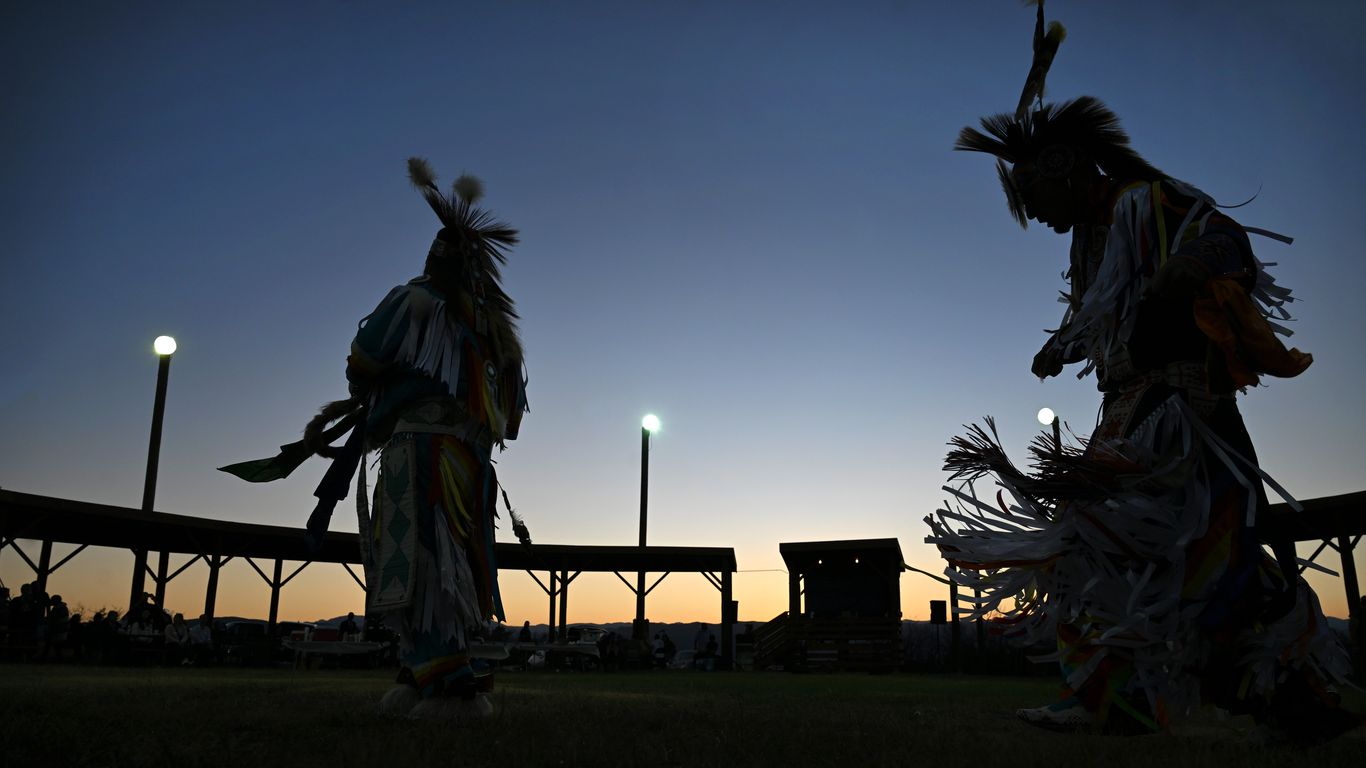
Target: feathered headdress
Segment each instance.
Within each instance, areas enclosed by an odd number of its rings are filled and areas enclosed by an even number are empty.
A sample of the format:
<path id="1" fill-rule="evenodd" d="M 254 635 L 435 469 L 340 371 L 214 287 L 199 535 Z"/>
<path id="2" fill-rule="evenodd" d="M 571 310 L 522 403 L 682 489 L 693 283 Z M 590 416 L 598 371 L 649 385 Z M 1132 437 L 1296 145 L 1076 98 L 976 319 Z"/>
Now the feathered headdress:
<path id="1" fill-rule="evenodd" d="M 443 227 L 434 239 L 428 259 L 444 263 L 469 285 L 502 322 L 498 324 L 498 339 L 505 357 L 521 360 L 521 349 L 514 322 L 518 317 L 512 300 L 501 286 L 501 265 L 506 264 L 506 250 L 518 242 L 518 232 L 491 213 L 474 205 L 483 195 L 482 183 L 475 177 L 462 174 L 452 185 L 449 196 L 438 189 L 436 174 L 425 159 L 411 156 L 408 161 L 409 179 L 435 212 Z"/>
<path id="2" fill-rule="evenodd" d="M 1016 119 L 1023 119 L 1031 102 L 1038 99 L 1041 107 L 1046 77 L 1059 46 L 1066 36 L 1066 30 L 1060 22 L 1052 21 L 1045 29 L 1044 0 L 1027 0 L 1026 5 L 1033 4 L 1037 6 L 1036 23 L 1033 41 L 1033 60 L 1016 111 Z"/>
<path id="3" fill-rule="evenodd" d="M 981 118 L 982 132 L 970 126 L 963 128 L 954 146 L 955 150 L 983 152 L 997 156 L 996 168 L 1012 214 L 1023 228 L 1027 223 L 1025 208 L 1012 178 L 1010 165 L 1027 161 L 1035 163 L 1039 174 L 1053 178 L 1065 177 L 1080 163 L 1088 163 L 1107 175 L 1129 179 L 1154 180 L 1165 176 L 1130 147 L 1129 137 L 1120 127 L 1119 118 L 1096 97 L 1086 96 L 1056 104 L 1047 104 L 1042 101 L 1046 76 L 1066 31 L 1060 23 L 1054 21 L 1045 28 L 1043 0 L 1037 0 L 1033 60 L 1015 114 L 1001 113 Z M 1039 105 L 1037 109 L 1030 109 L 1036 99 Z"/>

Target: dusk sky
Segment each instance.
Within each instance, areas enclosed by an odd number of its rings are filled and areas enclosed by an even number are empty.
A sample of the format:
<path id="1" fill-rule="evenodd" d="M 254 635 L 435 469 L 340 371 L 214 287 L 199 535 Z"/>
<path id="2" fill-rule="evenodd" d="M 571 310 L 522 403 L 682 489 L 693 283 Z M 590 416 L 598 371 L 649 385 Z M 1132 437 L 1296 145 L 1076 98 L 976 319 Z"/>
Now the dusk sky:
<path id="1" fill-rule="evenodd" d="M 405 158 L 425 155 L 447 183 L 464 170 L 485 180 L 485 205 L 522 231 L 503 280 L 522 316 L 531 408 L 518 439 L 498 458 L 499 475 L 538 543 L 633 544 L 637 537 L 640 416 L 653 411 L 664 423 L 651 452 L 650 544 L 735 547 L 741 620 L 765 621 L 787 608 L 779 541 L 897 537 L 911 566 L 943 570 L 922 519 L 942 501 L 944 444 L 966 424 L 996 416 L 1006 447 L 1023 460 L 1039 407 L 1052 406 L 1075 432 L 1090 433 L 1100 402 L 1093 379 L 1035 379 L 1029 361 L 1060 318 L 1069 237 L 1012 221 L 989 158 L 950 150 L 960 127 L 1015 105 L 1029 64 L 1033 13 L 1015 0 L 958 2 L 401 3 L 6 3 L 0 6 L 0 337 L 0 487 L 135 508 L 140 502 L 156 371 L 153 337 L 175 335 L 156 509 L 199 517 L 302 527 L 325 463 L 315 458 L 285 482 L 251 486 L 214 468 L 267 455 L 296 438 L 320 403 L 345 396 L 344 362 L 357 322 L 394 286 L 418 274 L 438 222 L 405 177 Z M 1047 82 L 1052 100 L 1095 94 L 1112 107 L 1149 161 L 1228 204 L 1257 199 L 1231 213 L 1242 222 L 1296 237 L 1292 246 L 1254 237 L 1254 249 L 1296 296 L 1293 344 L 1316 358 L 1306 375 L 1250 390 L 1240 403 L 1265 469 L 1302 500 L 1363 489 L 1366 257 L 1363 253 L 1366 3 L 1257 1 L 1109 3 L 1051 0 L 1047 10 L 1070 30 Z M 55 573 L 48 589 L 89 610 L 127 602 L 132 554 L 89 550 Z M 363 609 L 363 594 L 337 565 L 311 566 L 283 592 L 281 618 L 317 619 Z M 673 574 L 650 598 L 653 621 L 718 620 L 717 593 L 700 575 Z M 634 598 L 611 574 L 582 576 L 571 589 L 571 622 L 629 620 Z M 269 592 L 244 562 L 224 569 L 217 613 L 264 617 Z M 544 597 L 526 574 L 504 574 L 509 621 L 545 621 Z M 206 573 L 198 564 L 170 584 L 168 608 L 198 615 Z M 922 620 L 943 588 L 914 573 L 902 577 L 904 615 Z M 1312 577 L 1329 615 L 1346 615 L 1339 579 Z M 0 552 L 0 578 L 12 588 L 33 577 L 16 554 Z M 351 505 L 342 503 L 332 529 L 355 531 Z"/>

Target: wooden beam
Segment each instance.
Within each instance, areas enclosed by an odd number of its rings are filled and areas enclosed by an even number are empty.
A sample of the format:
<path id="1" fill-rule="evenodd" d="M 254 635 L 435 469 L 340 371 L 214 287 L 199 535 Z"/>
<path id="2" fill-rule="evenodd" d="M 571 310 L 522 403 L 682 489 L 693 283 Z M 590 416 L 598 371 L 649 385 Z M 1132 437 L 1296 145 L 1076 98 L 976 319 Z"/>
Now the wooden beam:
<path id="1" fill-rule="evenodd" d="M 1330 540 L 1323 540 L 1311 555 L 1305 559 L 1308 563 L 1312 563 L 1323 550 L 1331 545 Z M 1306 563 L 1300 563 L 1298 570 L 1301 574 L 1309 567 Z"/>
<path id="2" fill-rule="evenodd" d="M 548 633 L 547 642 L 553 643 L 555 638 L 556 618 L 556 604 L 557 588 L 555 572 L 553 570 L 548 572 L 548 578 L 549 588 L 547 591 L 549 604 L 548 619 Z"/>
<path id="3" fill-rule="evenodd" d="M 219 571 L 225 561 L 217 554 L 211 554 L 207 560 L 209 570 L 203 614 L 207 615 L 211 621 L 214 615 Z"/>
<path id="4" fill-rule="evenodd" d="M 637 587 L 634 585 L 621 574 L 620 571 L 614 571 L 614 573 L 617 577 L 623 583 L 634 593 L 637 591 Z"/>
<path id="5" fill-rule="evenodd" d="M 291 580 L 309 565 L 311 564 L 311 561 L 306 561 L 297 568 L 287 577 L 280 583 L 281 587 L 288 584 L 290 580 Z"/>
<path id="6" fill-rule="evenodd" d="M 147 570 L 147 550 L 143 548 L 134 550 L 134 563 L 128 610 L 130 614 L 134 607 L 143 604 L 145 592 L 145 578 Z"/>
<path id="7" fill-rule="evenodd" d="M 49 569 L 49 574 L 57 570 L 89 546 L 90 545 L 83 544 L 70 553 Z"/>
<path id="8" fill-rule="evenodd" d="M 655 589 L 671 572 L 665 572 L 646 590 L 645 594 L 647 595 Z"/>
<path id="9" fill-rule="evenodd" d="M 549 590 L 545 584 L 541 582 L 539 578 L 534 572 L 530 570 L 526 570 L 525 572 L 532 577 L 545 594 L 549 594 Z"/>
<path id="10" fill-rule="evenodd" d="M 568 573 L 562 570 L 559 577 L 560 585 L 559 592 L 560 596 L 559 607 L 559 625 L 562 629 L 567 626 Z"/>
<path id="11" fill-rule="evenodd" d="M 1347 598 L 1349 620 L 1358 619 L 1358 607 L 1361 597 L 1354 558 L 1355 541 L 1349 540 L 1348 536 L 1340 536 L 1338 540 L 1337 547 L 1341 560 L 1342 575 Z"/>
<path id="12" fill-rule="evenodd" d="M 6 543 L 13 548 L 36 574 L 39 570 L 37 565 L 31 560 L 18 544 L 16 539 L 11 539 Z"/>
<path id="13" fill-rule="evenodd" d="M 271 596 L 267 632 L 270 637 L 274 637 L 277 621 L 278 613 L 279 597 L 282 584 L 281 579 L 282 566 L 283 562 L 282 559 L 276 558 L 274 565 L 274 578 L 270 581 L 271 589 Z"/>
<path id="14" fill-rule="evenodd" d="M 362 590 L 367 590 L 366 584 L 356 575 L 348 563 L 342 563 L 342 566 Z"/>
<path id="15" fill-rule="evenodd" d="M 962 662 L 961 647 L 961 634 L 958 586 L 957 582 L 950 582 L 949 588 L 950 592 L 949 605 L 951 625 L 950 652 L 954 662 L 955 671 L 961 671 Z"/>
<path id="16" fill-rule="evenodd" d="M 985 650 L 985 628 L 983 615 L 979 614 L 975 620 L 975 636 L 976 646 L 979 651 Z M 974 593 L 976 601 L 974 605 L 980 608 L 982 594 L 980 588 L 975 588 Z"/>
<path id="17" fill-rule="evenodd" d="M 163 550 L 159 553 L 157 570 L 154 579 L 155 588 L 154 597 L 154 605 L 159 609 L 164 610 L 164 605 L 166 585 L 168 578 L 167 573 L 169 569 L 169 551 Z"/>
<path id="18" fill-rule="evenodd" d="M 51 571 L 50 567 L 52 547 L 52 541 L 45 539 L 41 544 L 38 568 L 38 575 L 37 580 L 39 591 L 45 593 L 47 584 L 47 578 Z"/>
<path id="19" fill-rule="evenodd" d="M 246 557 L 245 559 L 248 563 L 259 575 L 267 585 L 273 584 L 271 580 L 260 567 L 255 564 L 254 560 L 250 557 Z"/>
<path id="20" fill-rule="evenodd" d="M 201 559 L 205 559 L 205 555 L 196 555 L 195 557 L 185 563 L 166 577 L 166 581 L 169 582 L 186 570 L 195 563 Z"/>
<path id="21" fill-rule="evenodd" d="M 722 571 L 720 579 L 721 583 L 720 589 L 722 612 L 720 629 L 722 634 L 720 651 L 723 670 L 730 671 L 734 669 L 734 622 L 737 617 L 733 615 L 732 606 L 732 574 L 728 571 Z"/>

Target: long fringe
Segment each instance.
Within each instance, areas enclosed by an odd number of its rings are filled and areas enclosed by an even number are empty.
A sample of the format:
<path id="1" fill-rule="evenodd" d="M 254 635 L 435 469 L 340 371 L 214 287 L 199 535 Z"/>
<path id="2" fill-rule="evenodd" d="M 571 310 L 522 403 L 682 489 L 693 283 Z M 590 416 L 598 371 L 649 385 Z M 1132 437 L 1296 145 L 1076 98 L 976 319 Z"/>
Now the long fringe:
<path id="1" fill-rule="evenodd" d="M 1121 652 L 1134 669 L 1134 685 L 1149 696 L 1151 705 L 1179 713 L 1199 704 L 1199 680 L 1184 671 L 1204 668 L 1209 649 L 1196 622 L 1203 605 L 1187 594 L 1187 551 L 1209 531 L 1212 491 L 1208 484 L 1209 461 L 1224 465 L 1241 484 L 1253 482 L 1240 467 L 1249 464 L 1209 432 L 1179 397 L 1173 397 L 1136 427 L 1129 438 L 1091 447 L 1075 439 L 1060 447 L 1047 437 L 1032 443 L 1033 472 L 1022 471 L 1009 459 L 991 420 L 954 439 L 945 466 L 955 484 L 943 487 L 949 498 L 926 522 L 932 533 L 925 540 L 940 548 L 950 580 L 981 595 L 968 600 L 971 617 L 988 617 L 1003 634 L 1024 644 L 1056 644 L 1062 624 L 1085 628 L 1077 644 L 1034 659 L 1085 658 L 1069 671 L 1068 684 L 1078 690 L 1110 655 Z M 1311 668 L 1325 680 L 1345 680 L 1350 670 L 1345 654 L 1324 626 L 1315 604 L 1305 598 L 1294 613 L 1247 637 L 1243 655 L 1252 676 L 1250 695 L 1267 695 L 1287 666 Z M 1228 564 L 1215 558 L 1204 565 L 1202 584 L 1214 584 Z M 984 500 L 973 485 L 989 475 L 999 487 L 994 499 Z"/>

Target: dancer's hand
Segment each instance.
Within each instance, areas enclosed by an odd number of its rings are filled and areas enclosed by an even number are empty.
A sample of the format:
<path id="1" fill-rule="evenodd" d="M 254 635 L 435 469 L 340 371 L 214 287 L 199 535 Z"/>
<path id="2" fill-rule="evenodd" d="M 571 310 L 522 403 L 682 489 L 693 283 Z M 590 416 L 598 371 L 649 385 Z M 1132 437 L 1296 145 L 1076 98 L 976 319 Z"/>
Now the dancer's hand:
<path id="1" fill-rule="evenodd" d="M 1031 369 L 1033 373 L 1041 379 L 1058 375 L 1061 371 L 1064 363 L 1061 352 L 1051 338 L 1034 357 Z"/>

